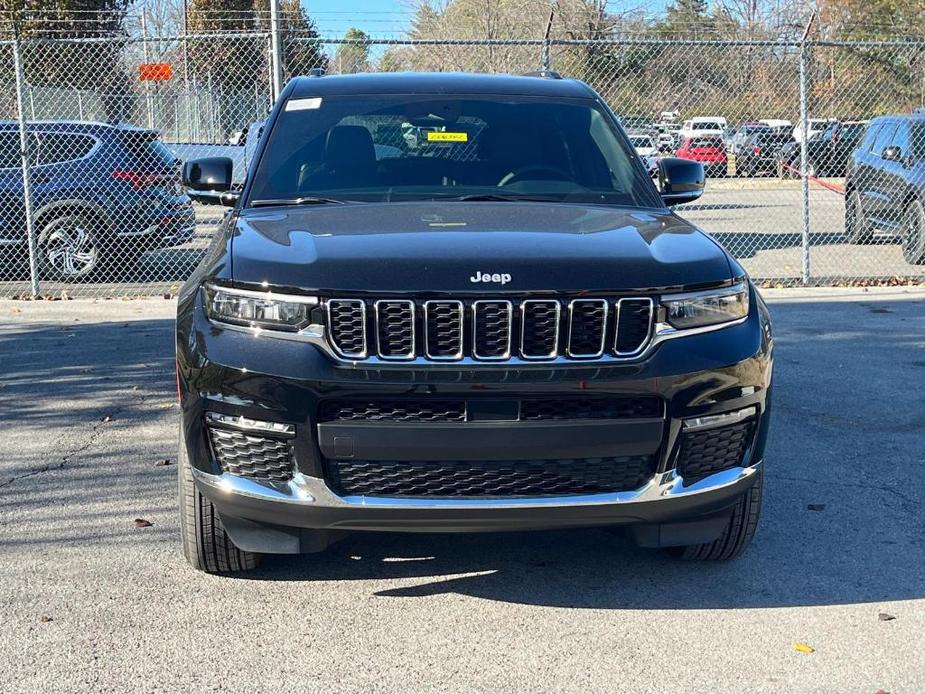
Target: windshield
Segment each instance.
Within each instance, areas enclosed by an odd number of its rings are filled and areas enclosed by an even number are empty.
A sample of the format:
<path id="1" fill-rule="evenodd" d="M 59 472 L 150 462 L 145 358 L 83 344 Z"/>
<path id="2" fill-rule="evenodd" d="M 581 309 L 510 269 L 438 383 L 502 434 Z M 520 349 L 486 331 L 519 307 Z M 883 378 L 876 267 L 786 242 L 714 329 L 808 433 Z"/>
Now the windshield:
<path id="1" fill-rule="evenodd" d="M 715 131 L 724 130 L 720 123 L 716 122 L 694 122 L 692 130 L 708 130 Z"/>
<path id="2" fill-rule="evenodd" d="M 627 141 L 612 127 L 610 119 L 590 100 L 516 97 L 452 97 L 439 99 L 401 95 L 378 95 L 291 99 L 275 122 L 253 178 L 247 204 L 314 197 L 367 202 L 382 202 L 484 196 L 658 207 L 663 204 Z"/>
<path id="3" fill-rule="evenodd" d="M 631 141 L 634 148 L 641 149 L 645 149 L 654 148 L 654 143 L 650 138 L 646 137 L 635 137 L 631 136 Z"/>

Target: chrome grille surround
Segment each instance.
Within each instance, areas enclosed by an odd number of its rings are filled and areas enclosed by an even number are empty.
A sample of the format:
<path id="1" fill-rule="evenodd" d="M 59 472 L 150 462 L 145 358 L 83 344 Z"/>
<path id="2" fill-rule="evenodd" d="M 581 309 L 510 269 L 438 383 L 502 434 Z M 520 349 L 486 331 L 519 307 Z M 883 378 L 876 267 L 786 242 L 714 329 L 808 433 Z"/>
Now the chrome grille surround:
<path id="1" fill-rule="evenodd" d="M 386 359 L 406 360 L 416 358 L 416 307 L 413 301 L 407 300 L 379 300 L 374 303 L 376 328 L 377 355 Z"/>
<path id="2" fill-rule="evenodd" d="M 503 361 L 509 359 L 511 355 L 513 324 L 513 306 L 510 300 L 478 300 L 472 303 L 472 354 L 477 359 L 487 361 Z M 483 349 L 481 355 L 479 352 L 480 342 Z"/>
<path id="3" fill-rule="evenodd" d="M 334 359 L 381 364 L 407 362 L 416 364 L 441 363 L 446 365 L 484 363 L 561 364 L 584 361 L 620 361 L 641 358 L 658 342 L 676 332 L 669 326 L 657 323 L 656 302 L 650 297 L 601 298 L 597 297 L 566 298 L 404 299 L 368 299 L 336 297 L 322 300 L 328 326 L 310 326 Z M 630 346 L 620 339 L 621 327 L 625 336 L 634 336 Z"/>
<path id="4" fill-rule="evenodd" d="M 431 300 L 424 303 L 424 353 L 428 359 L 439 361 L 454 361 L 464 358 L 464 306 L 462 301 L 456 300 Z M 449 346 L 441 347 L 441 341 Z M 437 311 L 445 312 L 442 316 Z"/>
<path id="5" fill-rule="evenodd" d="M 540 300 L 528 299 L 521 302 L 521 327 L 520 356 L 525 359 L 552 359 L 558 355 L 558 351 L 561 317 L 561 303 L 556 300 Z M 547 311 L 551 306 L 554 315 L 551 330 L 552 343 L 549 350 L 544 353 L 532 353 L 528 346 L 531 342 L 538 342 L 545 338 L 540 334 L 544 328 L 538 324 L 540 320 L 549 320 L 548 315 L 545 319 L 538 316 L 537 312 L 545 307 Z M 532 325 L 528 333 L 528 324 Z M 545 330 L 550 330 L 550 326 L 546 326 Z"/>
<path id="6" fill-rule="evenodd" d="M 653 320 L 655 305 L 653 299 L 649 297 L 633 298 L 623 297 L 615 303 L 616 310 L 614 324 L 614 353 L 619 357 L 631 358 L 640 354 L 647 348 L 651 340 L 654 321 Z M 634 303 L 647 306 L 648 318 L 648 328 L 645 334 L 637 344 L 636 348 L 631 350 L 621 350 L 621 337 L 625 337 L 621 333 L 621 323 L 627 312 Z"/>
<path id="7" fill-rule="evenodd" d="M 567 346 L 567 353 L 570 357 L 579 359 L 600 357 L 604 354 L 608 320 L 609 301 L 602 299 L 576 299 L 569 302 L 569 332 Z M 589 310 L 601 313 L 599 318 L 594 314 L 583 313 Z M 585 348 L 597 344 L 596 349 L 589 351 Z M 594 336 L 594 332 L 600 332 L 599 338 Z"/>
<path id="8" fill-rule="evenodd" d="M 362 300 L 333 298 L 325 301 L 329 340 L 332 347 L 339 356 L 350 359 L 365 359 L 368 355 L 368 329 L 366 315 L 366 303 Z M 347 315 L 346 311 L 356 311 L 357 315 Z"/>

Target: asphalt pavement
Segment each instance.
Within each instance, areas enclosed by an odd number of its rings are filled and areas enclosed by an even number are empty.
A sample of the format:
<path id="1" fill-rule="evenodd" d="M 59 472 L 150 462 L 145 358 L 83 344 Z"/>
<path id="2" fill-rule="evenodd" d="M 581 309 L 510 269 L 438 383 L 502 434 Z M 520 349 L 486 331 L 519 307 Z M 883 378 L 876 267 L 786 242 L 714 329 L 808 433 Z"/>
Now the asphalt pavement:
<path id="1" fill-rule="evenodd" d="M 0 303 L 0 692 L 346 691 L 419 692 L 803 692 L 925 692 L 925 476 L 925 289 L 767 291 L 775 323 L 775 396 L 763 514 L 756 541 L 738 562 L 719 564 L 681 564 L 656 551 L 636 549 L 616 534 L 601 530 L 490 535 L 354 535 L 319 555 L 271 558 L 250 578 L 211 577 L 190 570 L 179 551 L 176 500 L 176 419 L 173 366 L 173 302 L 164 300 Z"/>

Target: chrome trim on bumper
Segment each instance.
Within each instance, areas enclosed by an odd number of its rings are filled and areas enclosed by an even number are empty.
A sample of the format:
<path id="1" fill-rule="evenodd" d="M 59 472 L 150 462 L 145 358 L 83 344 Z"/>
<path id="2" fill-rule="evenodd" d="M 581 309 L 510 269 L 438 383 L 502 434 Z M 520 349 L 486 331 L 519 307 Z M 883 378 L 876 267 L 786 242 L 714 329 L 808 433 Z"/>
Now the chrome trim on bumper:
<path id="1" fill-rule="evenodd" d="M 504 509 L 581 506 L 614 504 L 621 505 L 652 502 L 713 492 L 733 485 L 758 473 L 763 463 L 759 462 L 752 466 L 731 468 L 708 476 L 686 487 L 675 470 L 656 474 L 646 485 L 635 491 L 569 496 L 500 499 L 449 499 L 352 496 L 342 497 L 332 493 L 322 478 L 310 477 L 298 473 L 288 483 L 262 483 L 228 474 L 214 475 L 192 468 L 193 475 L 198 483 L 223 494 L 243 496 L 268 502 L 314 507 L 417 509 Z"/>
<path id="2" fill-rule="evenodd" d="M 298 332 L 284 332 L 236 325 L 209 318 L 211 323 L 222 328 L 244 333 L 256 337 L 299 341 L 312 344 L 339 365 L 363 368 L 378 367 L 406 368 L 419 366 L 437 369 L 468 367 L 491 368 L 508 368 L 512 366 L 540 367 L 559 366 L 585 367 L 600 365 L 632 363 L 643 360 L 651 354 L 658 345 L 669 340 L 708 333 L 742 324 L 747 320 L 746 316 L 734 321 L 697 328 L 679 330 L 666 323 L 656 323 L 653 336 L 645 350 L 630 357 L 618 357 L 606 354 L 594 359 L 582 360 L 566 358 L 562 356 L 548 359 L 532 358 L 528 359 L 512 355 L 502 362 L 465 357 L 452 361 L 439 361 L 418 356 L 413 359 L 399 361 L 371 356 L 361 359 L 357 358 L 349 359 L 342 357 L 331 348 L 325 334 L 325 326 L 312 323 Z"/>

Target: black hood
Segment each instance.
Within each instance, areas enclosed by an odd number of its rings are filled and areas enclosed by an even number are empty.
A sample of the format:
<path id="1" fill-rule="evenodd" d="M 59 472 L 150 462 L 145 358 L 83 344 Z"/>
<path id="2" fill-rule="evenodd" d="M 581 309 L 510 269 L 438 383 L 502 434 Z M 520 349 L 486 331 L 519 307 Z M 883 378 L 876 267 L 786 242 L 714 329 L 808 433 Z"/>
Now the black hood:
<path id="1" fill-rule="evenodd" d="M 732 274 L 726 254 L 712 239 L 669 212 L 568 204 L 497 202 L 418 202 L 355 204 L 247 210 L 239 216 L 232 245 L 232 270 L 234 282 L 268 284 L 325 292 L 371 291 L 449 292 L 602 291 L 684 287 L 728 280 Z M 489 275 L 489 282 L 472 282 L 476 273 Z M 490 279 L 493 274 L 511 277 L 504 284 Z"/>

